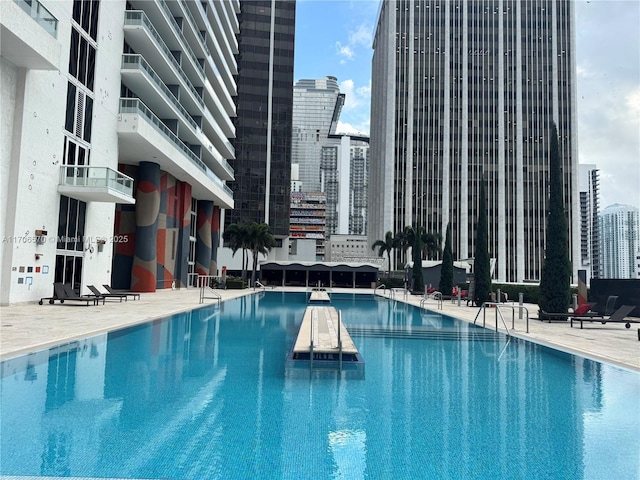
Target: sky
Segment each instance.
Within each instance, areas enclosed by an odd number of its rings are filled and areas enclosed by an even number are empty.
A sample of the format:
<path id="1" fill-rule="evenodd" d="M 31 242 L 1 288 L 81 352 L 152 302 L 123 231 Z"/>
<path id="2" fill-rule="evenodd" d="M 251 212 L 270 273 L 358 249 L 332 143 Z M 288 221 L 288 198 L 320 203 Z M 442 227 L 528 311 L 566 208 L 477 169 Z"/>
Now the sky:
<path id="1" fill-rule="evenodd" d="M 640 209 L 640 27 L 640 0 L 575 0 L 578 133 L 579 164 L 596 164 L 600 172 L 600 211 L 615 203 L 632 205 Z M 380 4 L 378 0 L 297 0 L 294 80 L 323 77 L 329 75 L 337 77 L 341 92 L 346 95 L 338 131 L 345 133 L 369 133 L 370 111 L 372 40 Z"/>

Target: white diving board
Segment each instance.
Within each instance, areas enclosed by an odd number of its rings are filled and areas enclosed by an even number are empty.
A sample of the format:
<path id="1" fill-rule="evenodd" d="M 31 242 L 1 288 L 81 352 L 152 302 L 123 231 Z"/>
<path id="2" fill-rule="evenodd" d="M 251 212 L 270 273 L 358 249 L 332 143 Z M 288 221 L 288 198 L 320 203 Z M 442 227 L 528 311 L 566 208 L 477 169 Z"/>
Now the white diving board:
<path id="1" fill-rule="evenodd" d="M 310 295 L 309 299 L 309 303 L 330 303 L 331 301 L 329 294 L 324 290 L 313 290 Z"/>
<path id="2" fill-rule="evenodd" d="M 337 361 L 339 353 L 338 334 L 338 327 L 340 330 L 340 339 L 342 342 L 342 355 L 360 355 L 346 328 L 342 322 L 338 325 L 338 312 L 334 307 L 326 306 L 309 306 L 305 311 L 302 322 L 293 350 L 294 357 L 300 354 L 310 354 L 311 350 L 311 332 L 313 328 L 313 352 L 315 358 L 319 354 L 334 354 Z"/>

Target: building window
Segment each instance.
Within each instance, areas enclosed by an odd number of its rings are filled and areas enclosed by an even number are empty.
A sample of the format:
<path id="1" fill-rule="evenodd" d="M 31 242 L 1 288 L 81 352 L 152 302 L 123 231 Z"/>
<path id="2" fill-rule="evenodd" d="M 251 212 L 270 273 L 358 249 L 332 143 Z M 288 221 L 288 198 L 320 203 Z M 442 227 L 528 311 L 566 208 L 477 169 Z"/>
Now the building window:
<path id="1" fill-rule="evenodd" d="M 76 251 L 83 252 L 85 224 L 86 206 L 85 202 L 62 195 L 60 199 L 59 217 L 57 239 L 58 237 L 57 249 L 61 250 Z"/>

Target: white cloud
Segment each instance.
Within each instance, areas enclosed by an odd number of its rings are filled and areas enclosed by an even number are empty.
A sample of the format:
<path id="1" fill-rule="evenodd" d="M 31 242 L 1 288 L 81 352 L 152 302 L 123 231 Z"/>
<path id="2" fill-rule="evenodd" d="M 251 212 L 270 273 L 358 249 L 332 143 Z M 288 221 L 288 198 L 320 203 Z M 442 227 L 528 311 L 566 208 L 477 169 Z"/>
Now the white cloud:
<path id="1" fill-rule="evenodd" d="M 371 25 L 361 24 L 355 31 L 349 34 L 349 45 L 354 46 L 363 46 L 367 48 L 371 48 L 373 35 Z"/>
<path id="2" fill-rule="evenodd" d="M 353 79 L 348 79 L 340 82 L 340 92 L 345 94 L 345 104 L 342 111 L 347 111 L 354 110 L 365 105 L 368 109 L 370 104 L 371 90 L 370 82 L 368 85 L 362 86 L 356 88 Z M 367 110 L 367 116 L 369 113 Z"/>
<path id="3" fill-rule="evenodd" d="M 355 55 L 353 49 L 347 45 L 342 45 L 339 41 L 335 43 L 336 47 L 336 52 L 339 57 L 341 57 L 340 63 L 342 64 L 348 61 L 353 59 Z"/>
<path id="4" fill-rule="evenodd" d="M 577 91 L 579 163 L 594 163 L 600 171 L 600 209 L 615 203 L 628 204 L 640 207 L 640 97 L 638 82 L 640 67 L 640 37 L 637 27 L 640 16 L 640 2 L 608 1 L 576 2 L 577 24 Z"/>
<path id="5" fill-rule="evenodd" d="M 369 135 L 370 127 L 370 108 L 371 86 L 369 80 L 369 84 L 357 87 L 353 79 L 346 79 L 339 84 L 341 93 L 345 94 L 345 102 L 341 114 L 341 121 L 339 121 L 337 130 L 340 134 L 344 131 L 347 133 L 356 133 Z"/>
<path id="6" fill-rule="evenodd" d="M 339 121 L 336 130 L 336 134 L 359 135 L 364 135 L 368 136 L 369 129 L 368 125 L 364 126 L 363 125 L 355 126 L 349 123 L 344 123 L 341 121 Z"/>

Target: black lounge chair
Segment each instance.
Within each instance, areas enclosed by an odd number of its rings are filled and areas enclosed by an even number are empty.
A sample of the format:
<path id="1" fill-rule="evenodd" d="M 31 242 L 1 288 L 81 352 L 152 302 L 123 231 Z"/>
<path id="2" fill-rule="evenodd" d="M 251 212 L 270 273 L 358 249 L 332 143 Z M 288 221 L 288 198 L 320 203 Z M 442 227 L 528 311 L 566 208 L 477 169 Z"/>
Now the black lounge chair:
<path id="1" fill-rule="evenodd" d="M 594 303 L 588 303 L 589 306 L 587 311 L 578 313 L 576 312 L 571 312 L 553 313 L 547 312 L 541 309 L 539 312 L 539 320 L 548 320 L 550 324 L 552 320 L 557 320 L 564 321 L 569 320 L 574 317 L 581 317 L 587 320 L 590 318 L 595 319 L 604 318 L 605 316 L 609 316 L 614 313 L 616 304 L 619 296 L 609 296 L 603 309 L 600 304 Z"/>
<path id="2" fill-rule="evenodd" d="M 88 306 L 89 304 L 97 305 L 100 299 L 92 296 L 81 296 L 77 295 L 73 289 L 68 285 L 57 281 L 54 285 L 54 289 L 55 295 L 62 305 L 66 302 L 81 302 Z M 104 305 L 104 298 L 103 303 Z"/>
<path id="3" fill-rule="evenodd" d="M 54 304 L 55 302 L 55 300 L 59 300 L 59 299 L 55 292 L 55 283 L 54 285 L 54 292 L 53 296 L 49 297 L 44 297 L 39 300 L 39 305 L 43 305 L 44 301 L 47 300 L 49 304 Z"/>
<path id="4" fill-rule="evenodd" d="M 103 286 L 109 293 L 114 294 L 118 294 L 125 295 L 133 297 L 134 300 L 140 299 L 140 295 L 139 293 L 127 292 L 123 291 L 115 290 L 110 286 L 106 284 L 103 284 Z"/>
<path id="5" fill-rule="evenodd" d="M 623 305 L 610 315 L 599 318 L 580 316 L 575 316 L 571 317 L 571 327 L 573 327 L 574 320 L 580 322 L 580 327 L 582 330 L 584 321 L 598 321 L 603 324 L 610 323 L 625 323 L 625 327 L 628 329 L 631 323 L 639 323 L 640 321 L 625 319 L 636 307 L 635 305 Z"/>
<path id="6" fill-rule="evenodd" d="M 117 299 L 122 303 L 122 300 L 127 301 L 127 295 L 118 293 L 104 293 L 100 291 L 93 285 L 87 285 L 87 288 L 91 291 L 94 297 L 101 298 L 105 300 L 110 298 Z"/>

